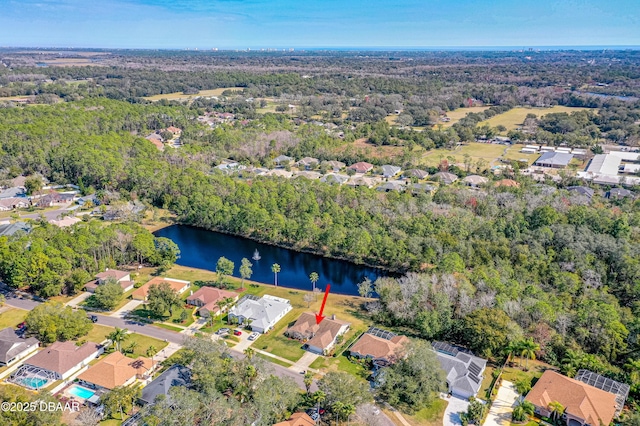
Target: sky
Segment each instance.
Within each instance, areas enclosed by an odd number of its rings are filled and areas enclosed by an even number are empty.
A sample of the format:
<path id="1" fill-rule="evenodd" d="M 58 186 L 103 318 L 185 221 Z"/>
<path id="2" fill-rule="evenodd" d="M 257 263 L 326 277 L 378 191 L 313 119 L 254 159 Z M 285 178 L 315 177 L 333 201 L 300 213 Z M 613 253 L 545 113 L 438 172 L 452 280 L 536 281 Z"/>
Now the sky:
<path id="1" fill-rule="evenodd" d="M 557 46 L 640 46 L 640 0 L 334 0 L 4 0 L 0 0 L 0 46 L 29 47 L 69 47 L 194 49 L 295 48 L 402 47 L 412 48 L 505 46 L 522 47 Z"/>

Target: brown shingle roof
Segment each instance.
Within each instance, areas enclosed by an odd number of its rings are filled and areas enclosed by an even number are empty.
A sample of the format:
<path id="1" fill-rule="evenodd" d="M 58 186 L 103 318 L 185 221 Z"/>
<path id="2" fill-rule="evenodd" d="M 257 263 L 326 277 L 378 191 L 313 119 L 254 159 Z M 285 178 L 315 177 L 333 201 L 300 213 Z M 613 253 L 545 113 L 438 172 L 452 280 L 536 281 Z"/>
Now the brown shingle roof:
<path id="1" fill-rule="evenodd" d="M 173 290 L 177 292 L 181 292 L 185 286 L 189 285 L 189 282 L 168 278 L 159 277 L 155 277 L 137 289 L 132 293 L 132 297 L 144 298 L 148 295 L 149 289 L 152 285 L 158 285 L 164 282 L 168 283 Z"/>
<path id="2" fill-rule="evenodd" d="M 389 340 L 375 336 L 369 333 L 366 333 L 351 347 L 350 351 L 364 356 L 369 356 L 375 359 L 382 359 L 391 360 L 399 356 L 404 345 L 410 340 L 405 336 L 396 336 Z"/>
<path id="3" fill-rule="evenodd" d="M 109 389 L 123 385 L 136 376 L 141 377 L 152 369 L 153 364 L 151 359 L 143 357 L 139 357 L 135 360 L 125 356 L 120 352 L 113 352 L 78 376 L 78 379 Z"/>
<path id="4" fill-rule="evenodd" d="M 547 409 L 550 402 L 557 401 L 565 407 L 565 412 L 584 420 L 592 425 L 604 424 L 609 425 L 615 415 L 616 407 L 615 395 L 552 371 L 546 370 L 528 394 L 525 399 L 537 406 Z"/>
<path id="5" fill-rule="evenodd" d="M 113 278 L 118 281 L 120 280 L 129 274 L 129 272 L 113 269 L 109 269 L 105 271 L 95 275 L 95 278 L 99 280 L 105 280 L 109 278 Z"/>
<path id="6" fill-rule="evenodd" d="M 288 420 L 278 423 L 277 423 L 272 426 L 315 426 L 316 423 L 305 413 L 294 413 Z"/>
<path id="7" fill-rule="evenodd" d="M 97 354 L 99 347 L 96 343 L 88 342 L 79 347 L 72 341 L 54 342 L 50 347 L 46 348 L 27 360 L 27 364 L 46 369 L 63 375 L 78 366 L 81 362 L 89 357 L 93 354 Z"/>
<path id="8" fill-rule="evenodd" d="M 337 336 L 341 328 L 350 323 L 329 318 L 326 318 L 319 323 L 321 324 L 316 324 L 315 313 L 306 312 L 301 314 L 295 324 L 288 329 L 287 334 L 295 338 L 310 338 L 306 343 L 311 346 L 326 349 L 334 340 Z"/>
<path id="9" fill-rule="evenodd" d="M 200 305 L 204 308 L 210 311 L 217 311 L 219 308 L 216 303 L 221 300 L 228 298 L 232 298 L 235 299 L 238 295 L 235 293 L 223 290 L 205 286 L 198 290 L 186 299 L 188 303 L 192 304 L 197 300 L 201 302 Z"/>

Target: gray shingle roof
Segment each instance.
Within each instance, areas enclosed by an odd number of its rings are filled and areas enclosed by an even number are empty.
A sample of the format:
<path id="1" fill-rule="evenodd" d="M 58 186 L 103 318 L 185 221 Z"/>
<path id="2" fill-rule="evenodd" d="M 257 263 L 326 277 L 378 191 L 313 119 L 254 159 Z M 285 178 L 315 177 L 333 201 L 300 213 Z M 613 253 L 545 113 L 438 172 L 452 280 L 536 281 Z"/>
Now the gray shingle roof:
<path id="1" fill-rule="evenodd" d="M 486 366 L 487 360 L 477 357 L 470 353 L 459 351 L 457 347 L 455 351 L 440 349 L 441 342 L 434 342 L 433 345 L 442 368 L 445 372 L 447 381 L 451 389 L 457 389 L 472 393 L 473 395 L 477 394 L 482 382 L 482 373 Z M 452 345 L 446 345 L 453 348 Z"/>
<path id="2" fill-rule="evenodd" d="M 26 339 L 19 337 L 11 327 L 0 330 L 0 361 L 6 364 L 9 361 L 24 351 L 33 346 L 38 344 L 38 340 L 32 337 Z"/>
<path id="3" fill-rule="evenodd" d="M 171 387 L 176 386 L 189 386 L 191 382 L 191 370 L 183 365 L 175 364 L 143 388 L 141 397 L 139 399 L 142 403 L 149 404 L 153 403 L 158 395 L 167 395 Z"/>

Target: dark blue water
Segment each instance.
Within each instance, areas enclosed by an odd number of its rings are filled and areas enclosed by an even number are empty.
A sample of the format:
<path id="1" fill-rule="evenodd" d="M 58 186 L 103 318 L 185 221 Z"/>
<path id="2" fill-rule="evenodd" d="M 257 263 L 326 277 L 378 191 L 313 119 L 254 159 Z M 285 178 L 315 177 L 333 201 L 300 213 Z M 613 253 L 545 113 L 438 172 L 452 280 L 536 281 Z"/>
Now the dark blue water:
<path id="1" fill-rule="evenodd" d="M 177 244 L 181 251 L 181 256 L 176 263 L 179 265 L 215 271 L 217 261 L 222 255 L 235 263 L 234 276 L 239 277 L 239 269 L 242 257 L 249 259 L 253 265 L 253 273 L 250 280 L 268 284 L 274 284 L 274 275 L 271 271 L 271 266 L 275 263 L 280 264 L 281 270 L 278 274 L 278 286 L 308 290 L 313 289 L 309 277 L 312 272 L 317 272 L 320 278 L 315 286 L 323 290 L 327 283 L 331 283 L 331 293 L 358 295 L 357 284 L 367 277 L 373 281 L 380 276 L 388 275 L 381 270 L 351 263 L 346 261 L 330 259 L 315 255 L 262 244 L 248 239 L 210 231 L 184 225 L 174 225 L 157 231 L 153 235 L 169 238 Z M 256 248 L 262 258 L 257 261 L 251 259 Z"/>

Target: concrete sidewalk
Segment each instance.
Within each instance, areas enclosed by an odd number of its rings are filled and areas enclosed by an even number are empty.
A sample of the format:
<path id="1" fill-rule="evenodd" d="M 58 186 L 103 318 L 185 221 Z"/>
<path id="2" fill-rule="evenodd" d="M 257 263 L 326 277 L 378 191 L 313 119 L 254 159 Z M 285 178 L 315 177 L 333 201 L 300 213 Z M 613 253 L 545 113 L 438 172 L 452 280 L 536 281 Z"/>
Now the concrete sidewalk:
<path id="1" fill-rule="evenodd" d="M 127 303 L 121 308 L 115 312 L 109 315 L 109 316 L 114 317 L 123 318 L 130 312 L 134 310 L 140 305 L 144 303 L 143 301 L 139 300 L 132 300 Z"/>
<path id="2" fill-rule="evenodd" d="M 76 307 L 83 302 L 93 294 L 89 292 L 83 292 L 75 298 L 67 302 L 66 305 L 74 308 Z"/>
<path id="3" fill-rule="evenodd" d="M 498 390 L 496 398 L 491 406 L 486 420 L 484 424 L 486 426 L 506 426 L 510 425 L 512 412 L 519 395 L 513 383 L 508 381 L 502 381 L 502 384 Z"/>

